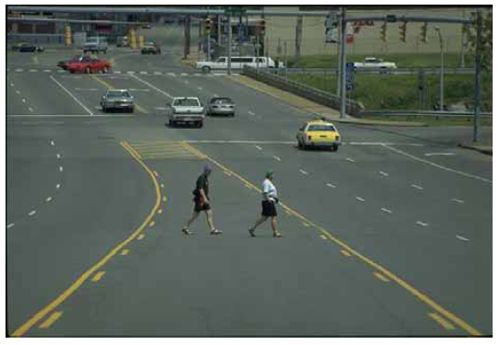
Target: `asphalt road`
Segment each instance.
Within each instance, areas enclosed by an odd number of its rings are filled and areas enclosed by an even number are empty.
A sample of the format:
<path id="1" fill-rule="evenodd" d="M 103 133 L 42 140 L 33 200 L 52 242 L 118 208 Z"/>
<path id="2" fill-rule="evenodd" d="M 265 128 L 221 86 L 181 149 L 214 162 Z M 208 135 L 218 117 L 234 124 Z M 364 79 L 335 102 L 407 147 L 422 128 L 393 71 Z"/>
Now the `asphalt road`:
<path id="1" fill-rule="evenodd" d="M 459 148 L 446 139 L 462 133 L 462 128 L 383 128 L 338 124 L 345 144 L 337 152 L 299 151 L 294 142 L 296 130 L 310 115 L 219 74 L 202 75 L 178 63 L 181 49 L 163 44 L 161 56 L 142 56 L 127 49 L 109 49 L 108 58 L 113 58 L 113 72 L 107 75 L 72 75 L 56 70 L 55 63 L 75 53 L 68 50 L 52 50 L 39 54 L 7 53 L 7 322 L 9 335 L 34 337 L 41 336 L 447 336 L 492 335 L 492 157 Z M 166 105 L 173 96 L 198 96 L 204 101 L 215 94 L 233 97 L 239 109 L 235 118 L 208 118 L 203 129 L 166 127 Z M 215 168 L 210 180 L 215 223 L 224 235 L 211 237 L 203 214 L 191 228 L 196 234 L 188 238 L 179 231 L 191 213 L 194 182 L 207 162 Z M 285 238 L 274 240 L 268 223 L 257 230 L 257 238 L 250 238 L 247 230 L 260 214 L 260 185 L 266 170 L 275 170 L 275 183 L 280 194 L 279 227 Z M 107 87 L 128 88 L 136 96 L 136 113 L 102 113 L 98 101 Z"/>

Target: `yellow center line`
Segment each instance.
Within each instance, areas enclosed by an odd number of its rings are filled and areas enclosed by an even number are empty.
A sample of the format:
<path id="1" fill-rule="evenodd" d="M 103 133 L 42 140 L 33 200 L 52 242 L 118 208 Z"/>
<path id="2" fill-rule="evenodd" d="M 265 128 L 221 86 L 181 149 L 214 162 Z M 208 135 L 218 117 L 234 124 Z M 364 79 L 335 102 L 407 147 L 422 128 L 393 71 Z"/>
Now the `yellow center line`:
<path id="1" fill-rule="evenodd" d="M 48 328 L 56 321 L 61 317 L 63 313 L 58 311 L 51 314 L 51 316 L 46 319 L 42 324 L 40 324 L 39 328 L 43 329 L 47 329 Z"/>
<path id="2" fill-rule="evenodd" d="M 140 234 L 137 238 L 137 240 L 141 240 L 146 236 L 144 234 Z"/>
<path id="3" fill-rule="evenodd" d="M 453 322 L 471 335 L 476 336 L 482 336 L 481 332 L 450 311 L 445 308 L 423 293 L 384 267 L 358 252 L 342 241 L 338 239 L 325 229 L 311 221 L 307 218 L 291 208 L 284 203 L 280 202 L 281 206 L 295 216 L 303 221 L 308 223 L 319 231 L 331 241 L 339 246 L 344 250 L 379 272 L 390 280 L 392 280 L 419 300 L 449 320 Z M 226 167 L 214 159 L 204 154 L 187 143 L 183 142 L 186 147 L 194 152 L 205 157 L 208 160 L 223 170 L 229 171 L 239 180 L 243 182 L 246 186 L 255 190 L 260 193 L 260 189 L 232 170 Z"/>
<path id="4" fill-rule="evenodd" d="M 128 255 L 129 251 L 129 249 L 123 249 L 121 253 L 119 254 L 123 256 Z"/>
<path id="5" fill-rule="evenodd" d="M 91 75 L 91 78 L 105 86 L 106 88 L 111 89 L 116 89 L 116 87 L 105 81 L 95 75 Z M 144 114 L 148 114 L 147 110 L 146 110 L 141 106 L 139 104 L 135 103 L 135 108 L 140 112 Z"/>
<path id="6" fill-rule="evenodd" d="M 344 256 L 349 257 L 352 255 L 347 251 L 342 249 L 341 252 Z"/>
<path id="7" fill-rule="evenodd" d="M 121 146 L 130 153 L 133 158 L 148 172 L 153 182 L 156 193 L 156 198 L 155 203 L 149 214 L 144 221 L 127 239 L 120 243 L 100 260 L 85 272 L 67 289 L 60 295 L 39 311 L 33 316 L 14 331 L 12 335 L 18 337 L 23 336 L 27 332 L 37 323 L 65 301 L 88 279 L 103 266 L 114 256 L 118 254 L 119 252 L 139 235 L 155 215 L 161 204 L 161 194 L 158 182 L 150 168 L 142 162 L 133 148 L 129 146 L 126 142 L 120 142 Z"/>

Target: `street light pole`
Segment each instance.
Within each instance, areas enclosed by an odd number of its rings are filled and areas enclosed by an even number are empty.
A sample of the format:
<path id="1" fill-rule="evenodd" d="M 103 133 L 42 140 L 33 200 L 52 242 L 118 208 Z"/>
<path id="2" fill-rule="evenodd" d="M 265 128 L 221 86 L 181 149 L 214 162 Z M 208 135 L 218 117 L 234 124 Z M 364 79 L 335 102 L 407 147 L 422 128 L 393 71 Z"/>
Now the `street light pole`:
<path id="1" fill-rule="evenodd" d="M 437 31 L 439 39 L 440 45 L 441 62 L 440 81 L 440 111 L 442 112 L 444 109 L 444 54 L 442 34 L 440 30 L 440 27 L 436 26 L 435 29 Z"/>

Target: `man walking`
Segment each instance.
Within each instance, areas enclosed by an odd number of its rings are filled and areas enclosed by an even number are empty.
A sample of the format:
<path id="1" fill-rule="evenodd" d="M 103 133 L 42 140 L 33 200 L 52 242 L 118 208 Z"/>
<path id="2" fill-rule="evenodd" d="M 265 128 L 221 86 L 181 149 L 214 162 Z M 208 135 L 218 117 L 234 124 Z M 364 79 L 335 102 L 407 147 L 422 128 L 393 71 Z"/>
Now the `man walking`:
<path id="1" fill-rule="evenodd" d="M 213 217 L 211 208 L 210 204 L 209 193 L 209 183 L 208 178 L 212 170 L 210 166 L 206 165 L 203 169 L 202 174 L 198 178 L 196 182 L 196 186 L 193 192 L 194 197 L 193 200 L 194 204 L 194 208 L 192 216 L 188 221 L 184 227 L 182 228 L 182 232 L 187 235 L 191 235 L 193 233 L 188 229 L 191 224 L 198 216 L 201 211 L 205 212 L 207 219 L 208 225 L 211 231 L 210 232 L 211 235 L 218 235 L 222 233 L 222 232 L 214 227 L 213 222 Z"/>
<path id="2" fill-rule="evenodd" d="M 251 237 L 255 237 L 255 231 L 257 227 L 271 217 L 271 225 L 274 238 L 281 238 L 282 236 L 277 229 L 277 217 L 276 204 L 279 202 L 278 197 L 277 190 L 272 182 L 273 178 L 273 171 L 267 171 L 265 177 L 266 177 L 262 184 L 262 191 L 263 199 L 261 203 L 262 207 L 261 217 L 258 219 L 254 225 L 248 229 Z"/>

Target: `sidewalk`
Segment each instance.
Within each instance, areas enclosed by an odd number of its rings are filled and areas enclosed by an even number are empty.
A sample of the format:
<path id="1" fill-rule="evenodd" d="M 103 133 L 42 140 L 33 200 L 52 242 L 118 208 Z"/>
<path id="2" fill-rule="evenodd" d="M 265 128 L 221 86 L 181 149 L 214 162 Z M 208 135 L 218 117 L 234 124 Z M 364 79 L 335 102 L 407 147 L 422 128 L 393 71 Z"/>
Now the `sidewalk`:
<path id="1" fill-rule="evenodd" d="M 409 127 L 421 127 L 428 126 L 424 123 L 414 122 L 392 121 L 372 120 L 359 119 L 346 114 L 344 118 L 341 118 L 339 111 L 322 105 L 302 97 L 277 88 L 242 75 L 232 75 L 229 78 L 256 90 L 267 94 L 303 111 L 318 115 L 339 123 L 348 123 L 362 125 L 402 126 Z"/>
<path id="2" fill-rule="evenodd" d="M 485 154 L 492 155 L 493 151 L 492 144 L 482 143 L 459 143 L 458 146 L 463 148 L 477 151 Z"/>

